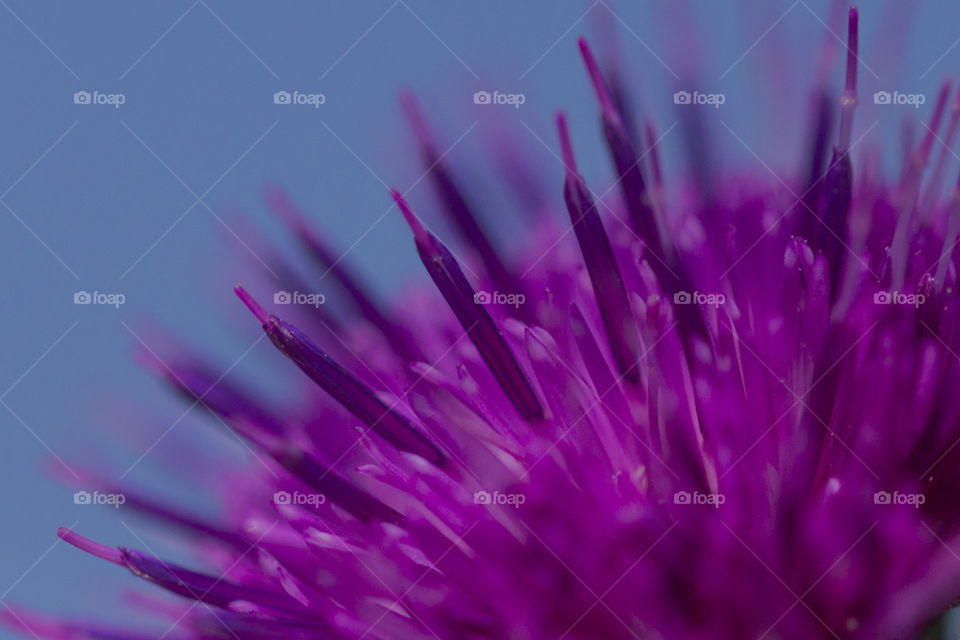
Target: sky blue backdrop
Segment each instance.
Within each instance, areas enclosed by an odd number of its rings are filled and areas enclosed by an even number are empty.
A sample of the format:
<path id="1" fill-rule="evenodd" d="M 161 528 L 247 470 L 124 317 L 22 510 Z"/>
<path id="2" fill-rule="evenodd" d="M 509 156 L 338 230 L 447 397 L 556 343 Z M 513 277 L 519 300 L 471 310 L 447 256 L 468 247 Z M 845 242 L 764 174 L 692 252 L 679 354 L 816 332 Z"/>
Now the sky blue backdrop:
<path id="1" fill-rule="evenodd" d="M 612 25 L 624 51 L 637 98 L 664 131 L 677 118 L 671 95 L 678 88 L 725 92 L 728 102 L 710 116 L 712 136 L 728 150 L 724 157 L 765 173 L 747 145 L 775 172 L 789 180 L 806 127 L 805 112 L 822 42 L 833 40 L 827 0 L 778 0 L 755 4 L 712 0 L 688 4 L 701 38 L 681 16 L 685 3 L 563 0 L 444 2 L 425 0 L 239 2 L 223 0 L 73 1 L 0 0 L 0 316 L 4 333 L 0 346 L 0 511 L 0 600 L 60 613 L 122 617 L 107 594 L 134 579 L 55 540 L 57 525 L 70 525 L 106 543 L 168 549 L 167 541 L 138 519 L 121 524 L 109 509 L 74 505 L 71 489 L 49 478 L 57 460 L 90 460 L 113 439 L 130 439 L 130 449 L 115 451 L 120 468 L 127 467 L 184 412 L 129 357 L 142 328 L 156 320 L 205 344 L 225 363 L 233 362 L 255 338 L 257 329 L 237 304 L 229 286 L 252 273 L 261 241 L 245 221 L 248 217 L 270 237 L 281 237 L 261 205 L 261 190 L 268 183 L 281 183 L 309 209 L 339 248 L 352 247 L 348 259 L 386 296 L 410 276 L 423 277 L 408 235 L 381 182 L 406 189 L 420 177 L 394 97 L 401 87 L 414 88 L 438 119 L 443 148 L 462 136 L 450 158 L 475 176 L 476 193 L 495 180 L 490 168 L 478 162 L 488 125 L 505 118 L 560 198 L 560 165 L 538 138 L 555 150 L 551 116 L 558 106 L 570 111 L 578 155 L 589 180 L 604 189 L 612 180 L 596 134 L 595 107 L 576 52 L 575 38 L 603 18 Z M 960 6 L 948 0 L 926 0 L 912 22 L 893 17 L 895 32 L 883 32 L 886 6 L 910 7 L 910 1 L 869 2 L 863 4 L 863 68 L 856 137 L 878 122 L 867 143 L 896 150 L 898 121 L 909 109 L 877 108 L 868 98 L 878 89 L 925 92 L 931 103 L 936 82 L 960 68 Z M 478 90 L 525 93 L 523 107 L 476 107 L 471 97 Z M 327 102 L 319 108 L 273 104 L 276 90 L 324 93 Z M 122 308 L 72 304 L 76 290 L 124 293 Z M 147 456 L 130 477 L 191 500 L 189 489 L 156 479 Z M 124 94 L 123 106 L 74 104 L 76 91 Z M 209 430 L 200 416 L 189 415 L 173 429 L 177 438 Z M 255 375 L 272 347 L 262 342 L 238 367 Z M 681 148 L 675 132 L 663 140 L 666 167 L 676 172 Z M 677 80 L 693 57 L 706 62 L 696 87 Z M 430 212 L 430 188 L 422 181 L 409 194 L 416 206 Z M 743 141 L 743 145 L 719 125 L 721 118 Z M 896 31 L 911 44 L 899 49 Z M 510 216 L 493 214 L 500 227 Z"/>

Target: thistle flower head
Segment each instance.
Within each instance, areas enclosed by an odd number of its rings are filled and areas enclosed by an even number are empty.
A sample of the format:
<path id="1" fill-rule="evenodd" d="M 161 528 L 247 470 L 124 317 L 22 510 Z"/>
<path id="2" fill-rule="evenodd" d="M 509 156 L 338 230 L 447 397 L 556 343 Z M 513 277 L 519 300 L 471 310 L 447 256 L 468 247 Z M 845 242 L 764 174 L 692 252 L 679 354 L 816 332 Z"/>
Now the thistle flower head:
<path id="1" fill-rule="evenodd" d="M 838 101 L 818 92 L 808 161 L 796 183 L 735 177 L 695 160 L 685 213 L 668 201 L 653 124 L 635 127 L 620 75 L 598 63 L 585 39 L 578 43 L 598 104 L 602 136 L 617 177 L 615 198 L 597 196 L 579 171 L 565 115 L 556 116 L 562 172 L 554 174 L 556 216 L 538 220 L 522 255 L 505 258 L 435 143 L 425 115 L 409 95 L 402 102 L 437 196 L 478 273 L 469 272 L 399 191 L 391 192 L 427 274 L 422 308 L 388 310 L 372 298 L 287 196 L 275 190 L 268 199 L 322 268 L 340 283 L 356 313 L 336 336 L 322 311 L 299 328 L 265 308 L 241 285 L 235 290 L 280 354 L 274 366 L 301 370 L 307 407 L 274 407 L 252 390 L 216 379 L 199 353 L 157 369 L 172 387 L 208 410 L 267 461 L 241 469 L 225 519 L 197 516 L 127 489 L 128 505 L 214 550 L 215 570 L 190 570 L 141 551 L 107 546 L 64 528 L 62 539 L 184 600 L 180 610 L 157 604 L 155 613 L 171 618 L 164 637 L 262 639 L 579 639 L 912 638 L 960 598 L 960 513 L 955 496 L 960 458 L 960 344 L 954 248 L 960 232 L 960 189 L 941 198 L 945 154 L 927 171 L 944 119 L 948 146 L 958 130 L 960 104 L 944 83 L 923 136 L 892 185 L 853 157 L 858 57 L 858 11 L 849 11 L 845 85 Z M 3 619 L 27 632 L 55 639 L 141 637 L 10 609 Z"/>

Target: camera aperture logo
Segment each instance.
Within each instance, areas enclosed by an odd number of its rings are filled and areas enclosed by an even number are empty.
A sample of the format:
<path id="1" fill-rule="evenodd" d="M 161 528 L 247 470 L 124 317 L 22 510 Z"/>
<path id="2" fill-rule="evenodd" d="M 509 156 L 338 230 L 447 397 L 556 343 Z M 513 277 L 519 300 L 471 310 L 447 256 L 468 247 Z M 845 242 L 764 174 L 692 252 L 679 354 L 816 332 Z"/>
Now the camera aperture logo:
<path id="1" fill-rule="evenodd" d="M 116 308 L 125 303 L 126 299 L 124 294 L 120 293 L 107 293 L 96 291 L 92 293 L 80 290 L 74 293 L 73 298 L 74 305 L 102 305 L 113 306 Z"/>
<path id="2" fill-rule="evenodd" d="M 908 505 L 918 509 L 926 500 L 924 494 L 920 493 L 913 494 L 903 493 L 896 491 L 892 492 L 882 491 L 878 491 L 873 495 L 874 503 L 878 505 Z"/>
<path id="3" fill-rule="evenodd" d="M 517 509 L 526 501 L 525 495 L 521 493 L 504 493 L 497 491 L 491 493 L 482 489 L 474 494 L 474 504 L 488 506 L 492 505 L 505 506 L 512 506 Z"/>
<path id="4" fill-rule="evenodd" d="M 679 305 L 684 305 L 695 304 L 703 306 L 713 306 L 717 308 L 726 302 L 726 296 L 722 293 L 703 293 L 696 291 L 692 292 L 681 291 L 674 293 L 674 304 Z"/>
<path id="5" fill-rule="evenodd" d="M 474 93 L 473 98 L 474 104 L 481 105 L 507 105 L 512 106 L 517 109 L 526 102 L 526 98 L 525 94 L 519 93 L 502 93 L 498 91 L 490 92 L 481 90 Z"/>
<path id="6" fill-rule="evenodd" d="M 912 106 L 917 109 L 926 102 L 926 95 L 919 93 L 902 93 L 898 91 L 889 92 L 887 91 L 878 91 L 873 94 L 873 103 L 879 105 L 903 105 Z"/>
<path id="7" fill-rule="evenodd" d="M 475 304 L 484 305 L 508 305 L 517 308 L 526 302 L 526 298 L 524 294 L 520 293 L 513 293 L 509 294 L 496 291 L 493 292 L 479 291 L 474 295 L 474 300 Z"/>
<path id="8" fill-rule="evenodd" d="M 311 106 L 317 109 L 326 102 L 325 94 L 319 93 L 308 93 L 297 91 L 287 91 L 281 90 L 274 93 L 273 98 L 274 105 L 294 105 Z"/>
<path id="9" fill-rule="evenodd" d="M 727 101 L 724 93 L 704 93 L 697 91 L 690 92 L 681 90 L 674 93 L 673 98 L 674 104 L 681 105 L 707 105 L 712 106 L 717 109 Z"/>
<path id="10" fill-rule="evenodd" d="M 917 308 L 926 302 L 926 295 L 918 293 L 904 293 L 897 291 L 890 292 L 884 291 L 879 291 L 874 294 L 874 304 L 888 305 L 892 304 L 913 306 Z"/>
<path id="11" fill-rule="evenodd" d="M 290 492 L 280 490 L 273 495 L 273 503 L 277 505 L 284 505 L 307 506 L 315 508 L 326 503 L 326 498 L 324 494 L 318 493 L 306 493 L 298 491 Z"/>
<path id="12" fill-rule="evenodd" d="M 276 305 L 307 305 L 316 308 L 325 303 L 325 295 L 321 293 L 306 293 L 297 291 L 291 292 L 281 290 L 274 293 L 273 300 Z"/>
<path id="13" fill-rule="evenodd" d="M 124 494 L 120 493 L 104 493 L 97 491 L 91 492 L 82 490 L 74 493 L 73 498 L 74 504 L 81 505 L 88 505 L 111 506 L 118 508 L 125 503 L 126 499 Z"/>
<path id="14" fill-rule="evenodd" d="M 681 505 L 703 505 L 712 506 L 717 509 L 725 503 L 726 499 L 725 495 L 721 493 L 704 493 L 697 491 L 692 492 L 682 491 L 676 491 L 673 497 L 674 504 Z"/>
<path id="15" fill-rule="evenodd" d="M 103 105 L 112 106 L 117 109 L 126 102 L 126 96 L 122 93 L 106 93 L 98 91 L 88 91 L 82 90 L 74 93 L 73 98 L 73 103 L 77 105 Z"/>

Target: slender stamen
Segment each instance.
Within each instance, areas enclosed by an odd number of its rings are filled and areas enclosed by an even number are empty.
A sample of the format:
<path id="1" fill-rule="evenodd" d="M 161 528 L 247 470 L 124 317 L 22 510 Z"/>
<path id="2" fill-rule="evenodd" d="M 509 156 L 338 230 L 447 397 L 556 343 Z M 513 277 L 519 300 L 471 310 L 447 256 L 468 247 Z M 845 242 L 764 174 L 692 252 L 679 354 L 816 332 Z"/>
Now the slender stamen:
<path id="1" fill-rule="evenodd" d="M 629 304 L 621 273 L 608 238 L 592 197 L 583 180 L 578 174 L 565 116 L 560 112 L 557 121 L 561 148 L 566 171 L 564 190 L 564 198 L 592 284 L 614 360 L 621 375 L 632 382 L 639 381 L 638 361 L 639 357 L 639 344 L 636 326 Z"/>
<path id="2" fill-rule="evenodd" d="M 500 386 L 521 415 L 529 421 L 543 417 L 543 409 L 529 381 L 506 342 L 502 333 L 482 304 L 478 304 L 475 292 L 465 277 L 456 260 L 445 246 L 423 226 L 398 191 L 392 190 L 392 195 L 413 232 L 418 253 L 431 278 L 484 359 Z"/>
<path id="3" fill-rule="evenodd" d="M 269 324 L 273 316 L 264 310 L 262 306 L 245 289 L 241 284 L 237 283 L 234 288 L 235 293 L 259 321 L 264 325 Z"/>
<path id="4" fill-rule="evenodd" d="M 266 312 L 262 308 L 243 287 L 238 285 L 235 289 L 236 293 L 262 323 L 264 331 L 278 349 L 291 360 L 309 377 L 337 401 L 379 435 L 399 449 L 417 454 L 438 465 L 444 464 L 446 457 L 437 446 L 398 413 L 384 404 L 373 390 L 343 368 L 304 334 L 291 325 Z"/>
<path id="5" fill-rule="evenodd" d="M 79 534 L 66 527 L 59 527 L 57 533 L 59 537 L 68 543 L 86 552 L 120 566 L 126 566 L 123 560 L 123 556 L 122 552 L 115 548 L 110 547 L 94 541 Z"/>

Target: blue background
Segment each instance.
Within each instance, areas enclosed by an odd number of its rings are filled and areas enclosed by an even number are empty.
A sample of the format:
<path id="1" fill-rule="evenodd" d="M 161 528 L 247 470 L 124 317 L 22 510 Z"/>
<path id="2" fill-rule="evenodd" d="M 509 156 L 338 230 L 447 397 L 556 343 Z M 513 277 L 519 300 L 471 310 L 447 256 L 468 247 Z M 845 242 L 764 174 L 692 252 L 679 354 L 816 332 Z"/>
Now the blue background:
<path id="1" fill-rule="evenodd" d="M 400 88 L 413 88 L 434 118 L 442 150 L 459 140 L 449 155 L 476 195 L 502 192 L 486 151 L 491 129 L 505 122 L 559 203 L 561 174 L 551 119 L 556 108 L 568 109 L 582 172 L 601 190 L 613 181 L 597 135 L 596 110 L 574 41 L 606 22 L 617 36 L 635 98 L 663 132 L 677 119 L 671 95 L 678 89 L 724 92 L 727 104 L 707 116 L 719 157 L 772 180 L 754 154 L 789 184 L 797 173 L 822 43 L 846 36 L 824 0 L 749 2 L 595 2 L 545 0 L 458 2 L 416 0 L 344 2 L 191 0 L 70 2 L 0 0 L 0 315 L 4 337 L 0 342 L 0 514 L 0 601 L 60 614 L 124 619 L 114 595 L 134 578 L 55 540 L 56 527 L 65 524 L 108 544 L 151 548 L 177 557 L 177 549 L 140 519 L 119 519 L 110 508 L 73 505 L 73 487 L 51 478 L 73 463 L 105 463 L 112 473 L 135 465 L 128 478 L 204 509 L 192 491 L 156 472 L 156 459 L 182 438 L 243 450 L 212 431 L 199 411 L 176 423 L 185 409 L 131 359 L 131 348 L 157 323 L 204 346 L 228 367 L 258 338 L 258 329 L 234 299 L 230 286 L 241 278 L 268 296 L 271 278 L 257 270 L 268 242 L 286 237 L 261 203 L 264 186 L 281 183 L 299 201 L 382 297 L 421 272 L 408 233 L 384 186 L 398 186 L 428 219 L 438 219 L 395 99 Z M 960 6 L 948 0 L 926 0 L 909 22 L 896 17 L 918 2 L 865 2 L 862 9 L 861 104 L 853 137 L 882 150 L 888 166 L 897 158 L 899 121 L 913 109 L 874 106 L 869 98 L 877 89 L 923 92 L 931 104 L 938 81 L 960 68 Z M 270 346 L 262 341 L 236 367 L 244 376 L 270 387 Z M 127 302 L 120 308 L 72 304 L 76 290 L 123 293 Z M 327 101 L 318 109 L 272 102 L 276 90 L 323 93 Z M 661 142 L 668 176 L 682 172 L 682 138 L 673 130 Z M 475 90 L 525 94 L 521 108 L 472 104 Z M 124 94 L 122 107 L 74 104 L 73 94 L 79 90 Z M 488 217 L 504 244 L 516 236 L 516 217 L 492 210 Z M 170 438 L 136 461 L 174 423 Z M 694 60 L 701 62 L 696 85 L 687 74 Z M 835 65 L 828 77 L 836 88 L 842 73 Z"/>

